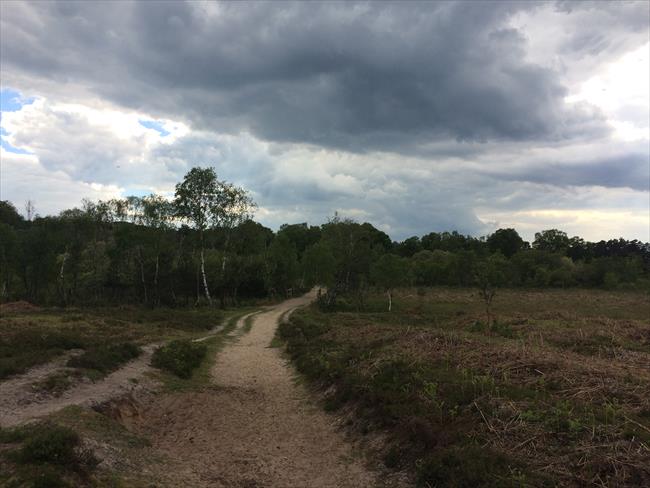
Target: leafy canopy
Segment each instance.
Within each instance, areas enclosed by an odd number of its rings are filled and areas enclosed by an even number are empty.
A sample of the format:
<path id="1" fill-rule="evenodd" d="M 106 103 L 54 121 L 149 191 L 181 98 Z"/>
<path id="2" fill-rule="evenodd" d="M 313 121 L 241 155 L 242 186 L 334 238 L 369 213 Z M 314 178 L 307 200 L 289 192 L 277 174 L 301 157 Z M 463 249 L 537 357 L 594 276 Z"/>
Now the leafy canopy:
<path id="1" fill-rule="evenodd" d="M 206 229 L 217 227 L 231 228 L 250 218 L 255 205 L 244 189 L 218 179 L 216 173 L 213 168 L 204 168 L 194 167 L 186 174 L 183 181 L 176 185 L 175 198 L 175 204 L 178 216 L 188 221 L 191 225 L 202 233 Z"/>

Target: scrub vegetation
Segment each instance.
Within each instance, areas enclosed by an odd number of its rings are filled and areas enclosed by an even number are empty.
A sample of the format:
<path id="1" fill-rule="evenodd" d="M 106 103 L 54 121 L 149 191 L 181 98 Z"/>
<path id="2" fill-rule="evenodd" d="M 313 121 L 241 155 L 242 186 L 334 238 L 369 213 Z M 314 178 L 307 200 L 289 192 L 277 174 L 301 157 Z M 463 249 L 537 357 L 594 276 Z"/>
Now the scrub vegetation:
<path id="1" fill-rule="evenodd" d="M 98 462 L 91 450 L 84 447 L 79 435 L 73 429 L 52 423 L 42 422 L 12 429 L 0 430 L 0 444 L 4 460 L 0 459 L 1 474 L 0 479 L 4 486 L 25 486 L 43 488 L 53 488 L 85 485 Z M 10 465 L 7 460 L 14 461 Z"/>
<path id="2" fill-rule="evenodd" d="M 73 356 L 68 362 L 68 366 L 81 369 L 95 379 L 105 375 L 139 354 L 139 345 L 168 339 L 198 336 L 220 324 L 224 314 L 220 311 L 206 308 L 165 308 L 147 309 L 131 306 L 116 308 L 109 307 L 87 308 L 30 308 L 26 310 L 15 310 L 3 311 L 0 317 L 0 379 L 23 372 L 28 368 L 47 362 L 67 351 L 84 350 L 81 355 Z"/>
<path id="3" fill-rule="evenodd" d="M 384 294 L 369 293 L 361 310 L 352 300 L 341 299 L 334 308 L 316 305 L 295 312 L 278 330 L 297 369 L 323 391 L 325 409 L 351 411 L 350 421 L 360 433 L 389 432 L 383 455 L 386 466 L 413 472 L 420 486 L 454 487 L 463 486 L 647 486 L 650 480 L 650 303 L 647 294 L 590 290 L 499 290 L 494 299 L 492 316 L 488 324 L 479 290 L 446 288 L 420 289 L 409 288 L 396 291 L 392 312 L 386 311 Z"/>

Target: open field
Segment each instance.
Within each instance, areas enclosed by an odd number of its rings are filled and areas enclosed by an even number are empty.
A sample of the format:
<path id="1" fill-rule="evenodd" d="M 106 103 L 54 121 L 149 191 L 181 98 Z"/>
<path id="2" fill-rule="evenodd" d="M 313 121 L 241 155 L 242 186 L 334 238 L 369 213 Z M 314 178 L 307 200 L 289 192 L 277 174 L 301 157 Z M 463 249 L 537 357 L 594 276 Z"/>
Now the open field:
<path id="1" fill-rule="evenodd" d="M 393 293 L 393 310 L 388 313 L 385 294 L 367 294 L 362 311 L 357 309 L 358 301 L 341 297 L 334 311 L 323 312 L 305 297 L 266 308 L 166 310 L 132 308 L 57 310 L 21 306 L 2 315 L 3 357 L 22 361 L 24 373 L 12 373 L 0 381 L 1 407 L 12 393 L 20 393 L 14 410 L 26 415 L 4 415 L 9 421 L 0 431 L 0 486 L 180 486 L 392 486 L 451 487 L 526 486 L 647 486 L 650 481 L 650 306 L 647 294 L 590 290 L 498 290 L 488 322 L 484 304 L 475 289 L 406 289 Z M 285 346 L 286 353 L 315 390 L 329 416 L 318 409 L 280 357 L 282 350 L 268 345 Z M 175 340 L 188 341 L 159 354 L 162 371 L 149 366 L 155 346 Z M 185 350 L 191 374 L 177 364 Z M 38 423 L 25 424 L 32 416 Z"/>
<path id="2" fill-rule="evenodd" d="M 298 370 L 324 392 L 324 407 L 348 416 L 354 429 L 362 433 L 379 432 L 388 439 L 381 453 L 387 466 L 413 473 L 419 486 L 650 486 L 650 302 L 646 294 L 587 290 L 498 290 L 492 309 L 493 320 L 488 325 L 485 308 L 475 289 L 405 289 L 395 294 L 392 313 L 387 312 L 385 295 L 369 295 L 362 312 L 343 300 L 334 312 L 323 313 L 316 305 L 297 311 L 278 329 Z"/>

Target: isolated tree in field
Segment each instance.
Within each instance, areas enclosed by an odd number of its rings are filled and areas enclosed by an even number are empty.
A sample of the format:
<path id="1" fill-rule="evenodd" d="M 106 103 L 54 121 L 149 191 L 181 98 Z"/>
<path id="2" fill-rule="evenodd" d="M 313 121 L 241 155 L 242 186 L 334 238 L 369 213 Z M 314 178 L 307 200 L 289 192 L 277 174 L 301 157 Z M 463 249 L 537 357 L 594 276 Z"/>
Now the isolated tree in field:
<path id="1" fill-rule="evenodd" d="M 479 290 L 479 295 L 484 302 L 485 306 L 487 323 L 489 326 L 492 320 L 491 306 L 495 296 L 497 287 L 502 286 L 506 280 L 504 270 L 508 263 L 504 256 L 499 253 L 496 253 L 483 262 L 479 263 L 476 272 L 476 279 Z"/>
<path id="2" fill-rule="evenodd" d="M 186 221 L 198 231 L 200 241 L 201 275 L 206 298 L 210 304 L 212 303 L 205 268 L 205 245 L 204 236 L 206 230 L 214 228 L 224 228 L 228 231 L 250 217 L 254 204 L 245 190 L 223 181 L 218 180 L 214 169 L 194 167 L 186 174 L 183 181 L 176 185 L 175 198 L 175 204 L 177 215 Z M 222 272 L 225 267 L 225 251 L 222 263 Z"/>
<path id="3" fill-rule="evenodd" d="M 371 265 L 370 274 L 372 283 L 381 288 L 386 292 L 388 299 L 388 311 L 392 311 L 392 290 L 398 287 L 410 285 L 411 281 L 411 268 L 408 259 L 391 254 L 384 254 L 376 261 Z"/>

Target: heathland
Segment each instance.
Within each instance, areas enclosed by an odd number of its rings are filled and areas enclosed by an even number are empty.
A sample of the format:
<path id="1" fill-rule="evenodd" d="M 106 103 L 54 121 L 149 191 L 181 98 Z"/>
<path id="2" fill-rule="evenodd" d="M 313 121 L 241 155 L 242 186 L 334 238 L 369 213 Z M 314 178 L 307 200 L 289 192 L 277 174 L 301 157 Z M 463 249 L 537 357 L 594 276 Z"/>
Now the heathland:
<path id="1" fill-rule="evenodd" d="M 372 225 L 334 217 L 321 226 L 285 225 L 275 232 L 252 220 L 254 204 L 245 190 L 219 180 L 212 169 L 193 168 L 178 185 L 173 201 L 155 195 L 86 203 L 55 216 L 23 218 L 9 201 L 0 203 L 0 483 L 9 486 L 311 486 L 316 487 L 367 486 L 478 487 L 499 486 L 646 486 L 650 484 L 650 244 L 622 239 L 589 242 L 556 229 L 541 230 L 529 244 L 513 229 L 499 229 L 483 238 L 439 231 L 397 242 Z"/>

